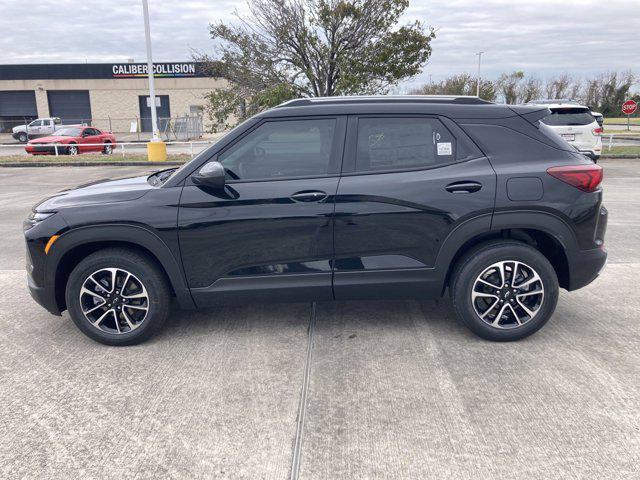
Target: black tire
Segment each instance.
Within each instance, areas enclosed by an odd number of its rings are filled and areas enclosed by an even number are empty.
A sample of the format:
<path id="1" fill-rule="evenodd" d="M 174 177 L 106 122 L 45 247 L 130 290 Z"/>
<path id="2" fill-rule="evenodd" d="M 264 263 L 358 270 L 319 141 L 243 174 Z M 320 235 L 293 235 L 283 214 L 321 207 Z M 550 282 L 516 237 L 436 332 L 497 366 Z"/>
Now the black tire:
<path id="1" fill-rule="evenodd" d="M 28 141 L 28 137 L 27 133 L 23 132 L 22 132 L 18 134 L 18 141 L 22 143 L 26 143 Z"/>
<path id="2" fill-rule="evenodd" d="M 102 153 L 106 155 L 109 155 L 113 153 L 113 146 L 110 141 L 106 141 L 104 142 L 104 146 L 102 152 Z"/>
<path id="3" fill-rule="evenodd" d="M 450 294 L 457 317 L 472 331 L 484 339 L 495 341 L 512 341 L 524 338 L 536 332 L 549 320 L 556 308 L 559 290 L 556 272 L 545 256 L 533 247 L 520 242 L 503 240 L 484 244 L 471 250 L 458 262 L 453 273 Z M 478 277 L 497 262 L 516 261 L 526 265 L 519 267 L 521 272 L 528 266 L 539 276 L 544 292 L 535 314 L 530 317 L 522 310 L 518 308 L 518 300 L 525 302 L 524 298 L 514 299 L 511 287 L 496 289 L 488 288 L 492 294 L 496 295 L 496 301 L 502 300 L 489 315 L 488 320 L 483 320 L 477 312 L 472 299 L 472 293 Z M 514 310 L 510 312 L 505 308 L 504 324 L 500 325 L 501 319 L 497 319 L 497 327 L 491 324 L 491 316 L 497 318 L 504 301 L 517 302 L 512 303 L 525 320 L 520 324 L 516 323 Z M 513 278 L 509 279 L 509 266 L 505 267 L 507 282 L 514 286 Z M 489 298 L 486 304 L 493 304 L 494 300 Z M 535 300 L 536 296 L 528 297 Z M 525 282 L 519 281 L 517 285 Z M 518 290 L 520 295 L 523 290 Z"/>
<path id="4" fill-rule="evenodd" d="M 74 322 L 81 331 L 94 340 L 107 345 L 118 346 L 138 344 L 148 339 L 160 330 L 164 324 L 169 314 L 171 298 L 170 290 L 164 275 L 155 262 L 146 256 L 130 250 L 119 248 L 110 248 L 95 252 L 81 261 L 72 271 L 66 286 L 66 302 L 69 313 Z M 115 317 L 110 315 L 123 315 L 114 309 L 117 301 L 113 301 L 113 313 L 108 316 L 102 329 L 94 326 L 83 312 L 83 308 L 81 304 L 81 289 L 90 276 L 95 273 L 108 268 L 114 268 L 132 274 L 132 278 L 140 281 L 148 297 L 146 304 L 147 309 L 146 314 L 135 329 L 129 329 L 123 317 Z M 119 329 L 122 324 L 123 333 L 104 331 L 109 326 Z M 116 328 L 115 318 L 121 319 Z M 124 308 L 135 308 L 118 303 Z M 108 310 L 105 305 L 103 312 Z M 102 294 L 107 297 L 106 291 Z M 116 278 L 122 279 L 122 275 Z"/>
<path id="5" fill-rule="evenodd" d="M 68 155 L 75 155 L 79 154 L 79 152 L 78 145 L 74 143 L 70 143 L 67 147 L 65 153 Z"/>

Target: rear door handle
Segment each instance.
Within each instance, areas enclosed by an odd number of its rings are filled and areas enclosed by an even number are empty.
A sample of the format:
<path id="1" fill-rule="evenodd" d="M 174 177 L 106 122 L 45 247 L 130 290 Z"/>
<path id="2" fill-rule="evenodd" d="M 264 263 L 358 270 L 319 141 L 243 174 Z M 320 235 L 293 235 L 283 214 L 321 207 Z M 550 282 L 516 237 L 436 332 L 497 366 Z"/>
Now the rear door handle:
<path id="1" fill-rule="evenodd" d="M 300 191 L 292 194 L 290 198 L 298 202 L 318 202 L 326 198 L 327 196 L 326 192 L 320 191 Z"/>
<path id="2" fill-rule="evenodd" d="M 448 192 L 453 193 L 473 193 L 478 191 L 482 188 L 482 184 L 472 181 L 461 181 L 459 182 L 455 182 L 448 185 L 445 188 Z"/>

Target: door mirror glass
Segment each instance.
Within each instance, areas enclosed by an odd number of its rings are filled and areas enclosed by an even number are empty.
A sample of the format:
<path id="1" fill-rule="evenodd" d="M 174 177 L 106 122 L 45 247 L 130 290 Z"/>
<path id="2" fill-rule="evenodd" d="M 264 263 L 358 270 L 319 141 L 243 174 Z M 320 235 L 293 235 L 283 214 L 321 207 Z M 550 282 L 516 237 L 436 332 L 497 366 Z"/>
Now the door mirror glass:
<path id="1" fill-rule="evenodd" d="M 223 190 L 225 185 L 225 170 L 221 163 L 216 161 L 212 161 L 205 164 L 192 178 L 194 183 L 197 185 L 209 187 L 218 190 Z"/>

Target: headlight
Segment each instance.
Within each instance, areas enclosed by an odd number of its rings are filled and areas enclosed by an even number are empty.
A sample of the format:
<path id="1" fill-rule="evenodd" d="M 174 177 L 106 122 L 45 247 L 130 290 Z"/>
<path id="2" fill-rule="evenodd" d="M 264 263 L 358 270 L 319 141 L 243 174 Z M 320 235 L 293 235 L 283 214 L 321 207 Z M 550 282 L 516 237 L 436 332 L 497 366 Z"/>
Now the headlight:
<path id="1" fill-rule="evenodd" d="M 25 231 L 33 227 L 37 224 L 41 222 L 55 214 L 55 212 L 32 212 L 27 219 L 24 220 L 23 225 L 23 230 Z"/>

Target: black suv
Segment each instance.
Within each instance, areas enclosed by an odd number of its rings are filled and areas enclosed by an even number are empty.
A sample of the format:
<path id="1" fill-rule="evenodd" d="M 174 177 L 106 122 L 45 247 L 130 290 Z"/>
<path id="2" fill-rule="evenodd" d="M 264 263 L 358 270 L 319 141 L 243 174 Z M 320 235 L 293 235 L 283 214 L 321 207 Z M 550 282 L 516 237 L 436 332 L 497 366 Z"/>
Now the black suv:
<path id="1" fill-rule="evenodd" d="M 25 223 L 30 291 L 37 302 L 56 315 L 66 309 L 79 328 L 92 339 L 112 345 L 134 344 L 148 338 L 160 328 L 169 314 L 172 297 L 184 308 L 201 308 L 233 302 L 301 301 L 439 297 L 448 289 L 457 316 L 480 337 L 503 341 L 524 338 L 541 328 L 556 308 L 559 287 L 574 291 L 595 279 L 607 260 L 603 244 L 608 212 L 602 205 L 602 170 L 538 120 L 550 114 L 546 107 L 497 105 L 471 97 L 346 97 L 294 100 L 253 117 L 179 169 L 160 171 L 150 176 L 98 182 L 60 193 L 38 204 Z"/>

